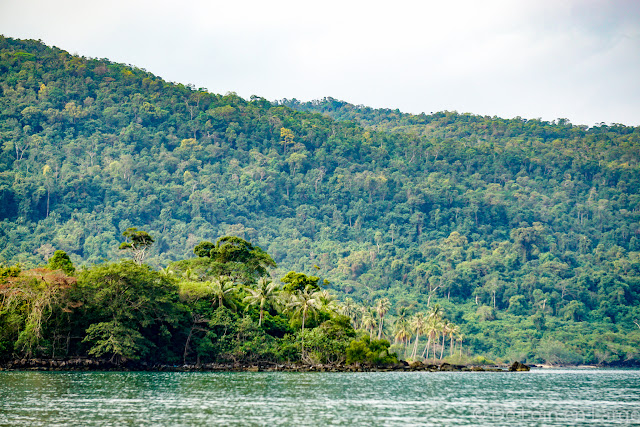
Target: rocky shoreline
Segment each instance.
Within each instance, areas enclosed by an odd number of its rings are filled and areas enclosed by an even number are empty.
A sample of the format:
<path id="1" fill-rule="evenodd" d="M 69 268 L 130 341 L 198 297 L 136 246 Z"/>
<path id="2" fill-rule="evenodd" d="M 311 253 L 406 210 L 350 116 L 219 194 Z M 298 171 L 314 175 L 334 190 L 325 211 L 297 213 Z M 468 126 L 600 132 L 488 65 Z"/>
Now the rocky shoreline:
<path id="1" fill-rule="evenodd" d="M 194 365 L 152 365 L 144 363 L 129 362 L 122 364 L 117 364 L 105 359 L 76 358 L 63 360 L 47 359 L 26 359 L 16 360 L 0 365 L 0 371 L 22 371 L 26 370 L 37 371 L 141 371 L 164 372 L 274 372 L 278 371 L 289 372 L 383 372 L 400 371 L 413 372 L 417 371 L 438 372 L 501 372 L 530 371 L 529 366 L 516 362 L 506 367 L 494 366 L 458 365 L 446 363 L 438 364 L 425 364 L 419 361 L 410 363 L 403 361 L 395 364 L 380 366 L 361 364 L 348 365 L 340 364 L 308 364 L 290 363 L 280 364 L 269 362 L 259 362 L 251 364 L 233 363 L 225 364 L 213 363 Z"/>

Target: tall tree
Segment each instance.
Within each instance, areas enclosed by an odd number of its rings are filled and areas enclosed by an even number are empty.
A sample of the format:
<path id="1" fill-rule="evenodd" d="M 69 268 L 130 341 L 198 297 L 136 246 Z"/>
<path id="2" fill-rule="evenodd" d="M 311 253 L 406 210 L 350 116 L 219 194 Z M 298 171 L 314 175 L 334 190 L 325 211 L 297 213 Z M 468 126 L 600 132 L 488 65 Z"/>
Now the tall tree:
<path id="1" fill-rule="evenodd" d="M 227 307 L 235 310 L 237 307 L 234 301 L 235 293 L 237 290 L 237 286 L 231 278 L 227 276 L 220 276 L 209 281 L 204 282 L 213 300 L 212 305 L 217 305 L 218 308 Z"/>
<path id="2" fill-rule="evenodd" d="M 378 313 L 379 321 L 378 340 L 382 339 L 383 326 L 384 316 L 389 310 L 391 306 L 389 299 L 385 297 L 379 300 L 378 301 L 375 308 L 377 315 Z"/>
<path id="3" fill-rule="evenodd" d="M 133 227 L 127 229 L 123 234 L 126 240 L 122 242 L 119 248 L 121 250 L 130 251 L 134 262 L 139 265 L 142 265 L 143 261 L 146 256 L 146 253 L 149 247 L 154 243 L 154 239 L 146 232 Z"/>
<path id="4" fill-rule="evenodd" d="M 288 309 L 291 311 L 293 316 L 299 316 L 302 322 L 301 329 L 302 353 L 303 359 L 305 355 L 304 342 L 304 330 L 306 321 L 309 315 L 314 315 L 320 307 L 319 293 L 309 286 L 303 290 L 298 290 L 290 294 L 291 297 L 287 305 Z"/>
<path id="5" fill-rule="evenodd" d="M 275 303 L 279 297 L 278 290 L 279 292 L 279 285 L 270 281 L 266 278 L 260 278 L 255 288 L 245 288 L 250 294 L 243 301 L 251 305 L 257 305 L 259 309 L 259 319 L 258 326 L 261 326 L 263 320 L 265 307 L 266 307 L 271 303 Z"/>
<path id="6" fill-rule="evenodd" d="M 410 358 L 414 360 L 417 356 L 417 352 L 419 339 L 420 335 L 424 333 L 425 328 L 426 324 L 426 319 L 424 313 L 416 313 L 410 320 L 410 325 L 415 337 L 413 350 L 411 354 Z"/>

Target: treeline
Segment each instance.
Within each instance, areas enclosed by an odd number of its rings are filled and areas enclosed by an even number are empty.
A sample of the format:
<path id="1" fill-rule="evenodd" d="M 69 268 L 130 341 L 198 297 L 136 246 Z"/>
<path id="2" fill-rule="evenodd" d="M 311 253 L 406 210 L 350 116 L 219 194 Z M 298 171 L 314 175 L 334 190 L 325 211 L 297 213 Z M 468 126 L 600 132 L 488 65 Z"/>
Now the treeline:
<path id="1" fill-rule="evenodd" d="M 144 362 L 151 365 L 221 363 L 229 364 L 266 362 L 277 363 L 365 363 L 380 365 L 399 362 L 396 355 L 388 352 L 390 344 L 380 336 L 374 340 L 365 332 L 358 337 L 348 317 L 338 313 L 345 312 L 319 278 L 291 271 L 278 282 L 268 280 L 266 268 L 276 266 L 270 256 L 245 240 L 232 236 L 221 238 L 215 243 L 201 242 L 194 251 L 199 257 L 174 263 L 161 271 L 155 271 L 143 264 L 145 250 L 154 240 L 145 232 L 133 228 L 126 231 L 127 240 L 120 248 L 131 252 L 133 260 L 102 264 L 78 272 L 65 252 L 57 250 L 46 266 L 24 271 L 17 266 L 0 268 L 0 361 L 37 358 L 66 359 L 77 357 L 102 358 L 119 365 L 132 361 Z"/>
<path id="2" fill-rule="evenodd" d="M 7 266 L 18 262 L 26 268 L 44 264 L 57 250 L 64 250 L 76 265 L 90 266 L 117 257 L 121 233 L 138 224 L 156 239 L 145 260 L 154 270 L 190 257 L 197 244 L 214 236 L 233 235 L 255 242 L 274 258 L 277 279 L 290 271 L 312 271 L 331 282 L 328 288 L 343 301 L 348 297 L 369 307 L 385 297 L 391 302 L 390 317 L 400 316 L 400 309 L 426 313 L 437 302 L 467 338 L 468 350 L 496 358 L 511 358 L 513 352 L 534 359 L 548 353 L 548 360 L 621 362 L 638 360 L 640 281 L 640 180 L 639 167 L 640 129 L 621 125 L 575 126 L 561 119 L 555 122 L 477 116 L 447 112 L 414 116 L 391 110 L 376 110 L 329 99 L 307 103 L 292 101 L 273 103 L 255 96 L 247 101 L 233 94 L 218 95 L 187 85 L 171 83 L 138 68 L 101 59 L 77 57 L 38 42 L 0 38 L 0 258 Z"/>

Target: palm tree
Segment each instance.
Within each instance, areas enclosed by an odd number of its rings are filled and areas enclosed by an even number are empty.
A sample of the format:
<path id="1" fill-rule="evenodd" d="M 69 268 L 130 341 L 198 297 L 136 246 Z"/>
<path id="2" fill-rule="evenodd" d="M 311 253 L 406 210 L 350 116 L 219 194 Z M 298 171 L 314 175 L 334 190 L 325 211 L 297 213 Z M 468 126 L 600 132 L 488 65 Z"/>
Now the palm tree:
<path id="1" fill-rule="evenodd" d="M 437 347 L 439 343 L 439 338 L 443 328 L 443 320 L 440 318 L 436 318 L 438 319 L 434 319 L 433 332 L 434 336 L 433 343 L 433 355 L 434 361 L 437 357 Z"/>
<path id="2" fill-rule="evenodd" d="M 314 315 L 320 307 L 320 292 L 313 292 L 311 287 L 307 286 L 303 291 L 298 291 L 292 295 L 287 307 L 293 312 L 293 316 L 301 315 L 302 321 L 301 335 L 302 339 L 302 355 L 304 358 L 304 333 L 305 323 L 309 314 Z"/>
<path id="3" fill-rule="evenodd" d="M 356 328 L 356 323 L 357 307 L 352 298 L 348 297 L 343 303 L 338 306 L 338 310 L 339 314 L 341 314 L 350 318 L 353 327 Z"/>
<path id="4" fill-rule="evenodd" d="M 403 347 L 403 354 L 406 354 L 407 345 L 410 340 L 411 336 L 410 328 L 407 319 L 403 316 L 397 318 L 394 324 L 394 344 L 402 343 Z"/>
<path id="5" fill-rule="evenodd" d="M 326 311 L 332 312 L 336 312 L 339 307 L 337 300 L 336 302 L 336 297 L 327 290 L 317 291 L 320 304 L 320 308 Z"/>
<path id="6" fill-rule="evenodd" d="M 360 321 L 358 327 L 355 329 L 365 329 L 365 326 L 362 324 L 365 322 L 365 318 L 369 316 L 370 316 L 370 310 L 366 307 L 363 305 L 359 305 L 357 311 L 359 312 L 360 316 Z"/>
<path id="7" fill-rule="evenodd" d="M 458 343 L 459 341 L 459 354 L 461 358 L 462 356 L 462 344 L 463 340 L 465 337 L 462 333 L 458 333 L 457 338 Z"/>
<path id="8" fill-rule="evenodd" d="M 460 332 L 460 327 L 454 324 L 450 324 L 448 331 L 448 332 L 450 339 L 450 355 L 453 356 L 453 350 L 454 336 L 457 336 Z"/>
<path id="9" fill-rule="evenodd" d="M 429 349 L 432 341 L 437 335 L 437 322 L 440 320 L 436 317 L 431 316 L 427 315 L 427 321 L 425 327 L 425 332 L 427 336 L 427 343 L 423 351 L 422 356 L 423 358 L 428 359 L 429 353 Z M 435 350 L 434 353 L 435 355 Z"/>
<path id="10" fill-rule="evenodd" d="M 389 311 L 391 304 L 388 298 L 381 298 L 377 303 L 375 309 L 379 317 L 379 323 L 378 340 L 382 339 L 382 335 L 384 315 Z"/>
<path id="11" fill-rule="evenodd" d="M 259 306 L 259 322 L 258 326 L 260 327 L 264 316 L 264 308 L 270 303 L 277 301 L 278 297 L 279 285 L 270 281 L 266 278 L 262 277 L 258 281 L 256 288 L 245 288 L 251 294 L 244 298 L 244 302 L 253 305 Z"/>
<path id="12" fill-rule="evenodd" d="M 225 304 L 234 310 L 237 308 L 233 300 L 233 295 L 236 290 L 236 286 L 229 276 L 219 276 L 211 281 L 205 282 L 209 292 L 214 297 L 213 306 L 217 302 L 219 308 L 223 307 Z"/>
<path id="13" fill-rule="evenodd" d="M 441 353 L 439 359 L 442 360 L 444 353 L 446 336 L 449 334 L 450 324 L 447 320 L 443 320 L 441 324 L 441 328 L 440 333 L 441 331 L 443 341 L 442 342 Z"/>
<path id="14" fill-rule="evenodd" d="M 362 310 L 361 328 L 369 332 L 370 339 L 373 339 L 373 334 L 377 324 L 375 317 L 369 310 Z"/>
<path id="15" fill-rule="evenodd" d="M 422 313 L 417 313 L 411 318 L 410 323 L 410 327 L 414 332 L 415 336 L 414 347 L 412 353 L 410 357 L 414 360 L 417 356 L 417 351 L 420 334 L 424 332 L 426 321 L 425 315 Z"/>
<path id="16" fill-rule="evenodd" d="M 407 307 L 402 307 L 398 310 L 398 314 L 394 322 L 394 345 L 401 341 L 404 345 L 410 337 L 410 332 L 408 323 L 407 318 Z M 405 338 L 405 331 L 407 335 Z"/>

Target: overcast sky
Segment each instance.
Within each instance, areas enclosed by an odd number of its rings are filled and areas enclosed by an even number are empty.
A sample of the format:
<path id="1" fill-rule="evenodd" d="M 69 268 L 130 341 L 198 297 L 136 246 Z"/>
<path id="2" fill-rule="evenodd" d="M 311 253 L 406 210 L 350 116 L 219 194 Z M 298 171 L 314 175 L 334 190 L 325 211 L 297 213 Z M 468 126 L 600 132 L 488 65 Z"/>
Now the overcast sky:
<path id="1" fill-rule="evenodd" d="M 325 0 L 317 2 L 274 0 L 93 1 L 89 0 L 0 0 L 0 33 L 8 37 L 37 39 L 76 54 L 132 64 L 174 82 L 190 83 L 216 93 L 236 92 L 245 98 L 255 94 L 271 100 L 293 98 L 305 101 L 329 96 L 357 104 L 415 113 L 447 110 L 510 118 L 517 116 L 550 120 L 567 117 L 573 124 L 620 123 L 640 126 L 640 1 L 590 0 L 484 1 L 375 1 Z"/>

